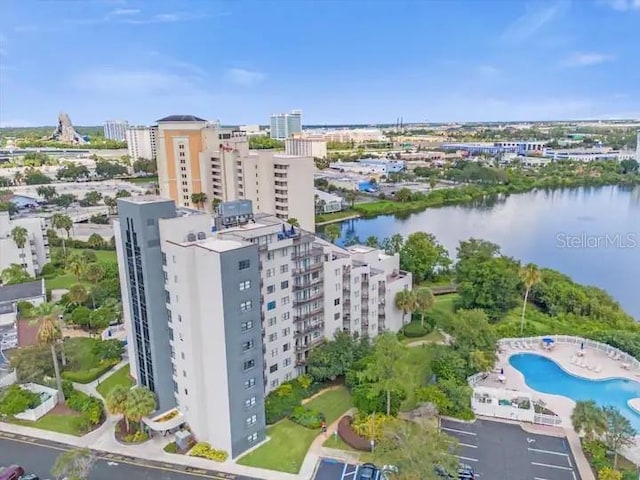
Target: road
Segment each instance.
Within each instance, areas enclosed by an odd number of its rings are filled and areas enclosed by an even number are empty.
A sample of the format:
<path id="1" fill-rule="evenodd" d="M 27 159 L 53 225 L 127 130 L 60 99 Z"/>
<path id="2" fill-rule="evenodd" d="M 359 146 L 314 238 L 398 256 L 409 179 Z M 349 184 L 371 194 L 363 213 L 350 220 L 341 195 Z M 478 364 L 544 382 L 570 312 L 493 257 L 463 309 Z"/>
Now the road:
<path id="1" fill-rule="evenodd" d="M 260 480 L 255 478 L 187 467 L 160 462 L 151 462 L 98 452 L 99 458 L 89 478 L 93 480 L 111 480 L 116 479 L 139 480 L 200 480 L 204 479 L 227 480 Z M 51 478 L 50 471 L 60 453 L 70 447 L 65 445 L 24 436 L 0 432 L 0 465 L 5 466 L 12 464 L 21 465 L 27 473 L 35 473 L 43 480 Z"/>

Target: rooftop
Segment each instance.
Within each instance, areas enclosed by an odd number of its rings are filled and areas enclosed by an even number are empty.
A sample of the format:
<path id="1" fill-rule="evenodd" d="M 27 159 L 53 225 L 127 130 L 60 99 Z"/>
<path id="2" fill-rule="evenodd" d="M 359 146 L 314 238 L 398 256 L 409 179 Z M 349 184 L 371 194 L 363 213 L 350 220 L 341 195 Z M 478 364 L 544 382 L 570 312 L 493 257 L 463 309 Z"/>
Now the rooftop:
<path id="1" fill-rule="evenodd" d="M 28 299 L 41 296 L 46 294 L 43 280 L 38 280 L 36 281 L 13 285 L 0 286 L 0 303 L 13 302 L 19 301 L 24 299 Z"/>
<path id="2" fill-rule="evenodd" d="M 193 115 L 171 115 L 158 120 L 157 119 L 158 124 L 160 122 L 206 122 L 207 120 L 197 117 Z"/>
<path id="3" fill-rule="evenodd" d="M 237 240 L 222 239 L 218 237 L 209 237 L 206 239 L 191 243 L 191 245 L 195 245 L 202 248 L 212 251 L 217 252 L 224 252 L 244 247 L 248 245 L 248 243 Z"/>

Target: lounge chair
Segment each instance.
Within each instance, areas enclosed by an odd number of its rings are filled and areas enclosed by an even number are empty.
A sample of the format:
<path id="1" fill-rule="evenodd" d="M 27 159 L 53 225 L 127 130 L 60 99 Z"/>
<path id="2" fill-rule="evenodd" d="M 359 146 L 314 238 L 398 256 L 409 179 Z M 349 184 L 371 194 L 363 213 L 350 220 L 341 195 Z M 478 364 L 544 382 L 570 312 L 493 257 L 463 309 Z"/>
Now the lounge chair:
<path id="1" fill-rule="evenodd" d="M 602 372 L 602 368 L 600 364 L 596 365 L 594 369 L 593 368 L 594 373 L 598 373 Z"/>
<path id="2" fill-rule="evenodd" d="M 619 361 L 621 359 L 621 355 L 620 352 L 616 352 L 613 358 L 613 360 Z"/>
<path id="3" fill-rule="evenodd" d="M 614 358 L 615 355 L 615 351 L 612 350 L 606 355 L 610 358 Z"/>
<path id="4" fill-rule="evenodd" d="M 527 350 L 531 350 L 531 345 L 528 343 L 523 343 L 523 347 Z"/>

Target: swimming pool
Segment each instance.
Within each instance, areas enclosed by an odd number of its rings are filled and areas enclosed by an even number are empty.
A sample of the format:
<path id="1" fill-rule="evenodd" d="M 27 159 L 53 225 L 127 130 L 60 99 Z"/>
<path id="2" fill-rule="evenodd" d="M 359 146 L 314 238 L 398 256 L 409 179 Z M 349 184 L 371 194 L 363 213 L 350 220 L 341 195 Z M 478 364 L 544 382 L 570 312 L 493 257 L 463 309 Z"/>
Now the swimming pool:
<path id="1" fill-rule="evenodd" d="M 600 406 L 615 406 L 628 419 L 636 430 L 640 432 L 640 415 L 633 410 L 627 405 L 627 401 L 633 398 L 640 397 L 640 383 L 635 381 L 621 378 L 616 378 L 605 380 L 590 380 L 572 375 L 561 368 L 556 362 L 540 355 L 529 353 L 513 354 L 509 359 L 509 363 L 524 375 L 526 385 L 538 392 L 565 396 L 575 401 L 588 400 L 593 400 Z"/>

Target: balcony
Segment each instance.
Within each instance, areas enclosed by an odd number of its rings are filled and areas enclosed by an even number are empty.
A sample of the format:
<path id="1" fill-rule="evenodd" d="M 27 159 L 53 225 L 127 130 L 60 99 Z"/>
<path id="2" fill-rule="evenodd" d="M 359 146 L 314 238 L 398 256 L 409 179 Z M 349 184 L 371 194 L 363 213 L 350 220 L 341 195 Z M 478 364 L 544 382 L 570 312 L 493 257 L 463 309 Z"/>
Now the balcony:
<path id="1" fill-rule="evenodd" d="M 303 304 L 314 301 L 322 299 L 324 295 L 324 291 L 319 291 L 307 297 L 303 298 L 294 298 L 293 302 L 294 306 L 302 305 Z"/>
<path id="2" fill-rule="evenodd" d="M 320 306 L 320 307 L 310 311 L 296 315 L 294 315 L 293 320 L 294 322 L 298 322 L 303 320 L 308 319 L 323 312 L 324 312 L 324 306 Z"/>
<path id="3" fill-rule="evenodd" d="M 295 351 L 298 352 L 303 352 L 311 349 L 321 344 L 325 341 L 324 337 L 319 337 L 309 342 L 298 345 L 299 344 L 295 345 Z"/>
<path id="4" fill-rule="evenodd" d="M 316 277 L 318 278 L 313 278 L 309 280 L 296 282 L 293 285 L 293 290 L 295 291 L 300 290 L 318 285 L 322 283 L 323 283 L 323 278 L 320 276 Z"/>
<path id="5" fill-rule="evenodd" d="M 321 321 L 314 324 L 304 327 L 299 330 L 294 331 L 294 336 L 300 336 L 315 331 L 315 330 L 324 329 L 324 325 L 325 325 L 324 321 Z"/>
<path id="6" fill-rule="evenodd" d="M 292 254 L 291 259 L 295 261 L 304 258 L 316 256 L 320 256 L 324 254 L 323 248 L 318 246 L 314 246 L 308 250 L 298 251 Z"/>
<path id="7" fill-rule="evenodd" d="M 323 267 L 323 262 L 317 262 L 306 266 L 295 268 L 292 271 L 292 272 L 294 276 L 301 275 L 312 272 L 321 270 Z"/>

